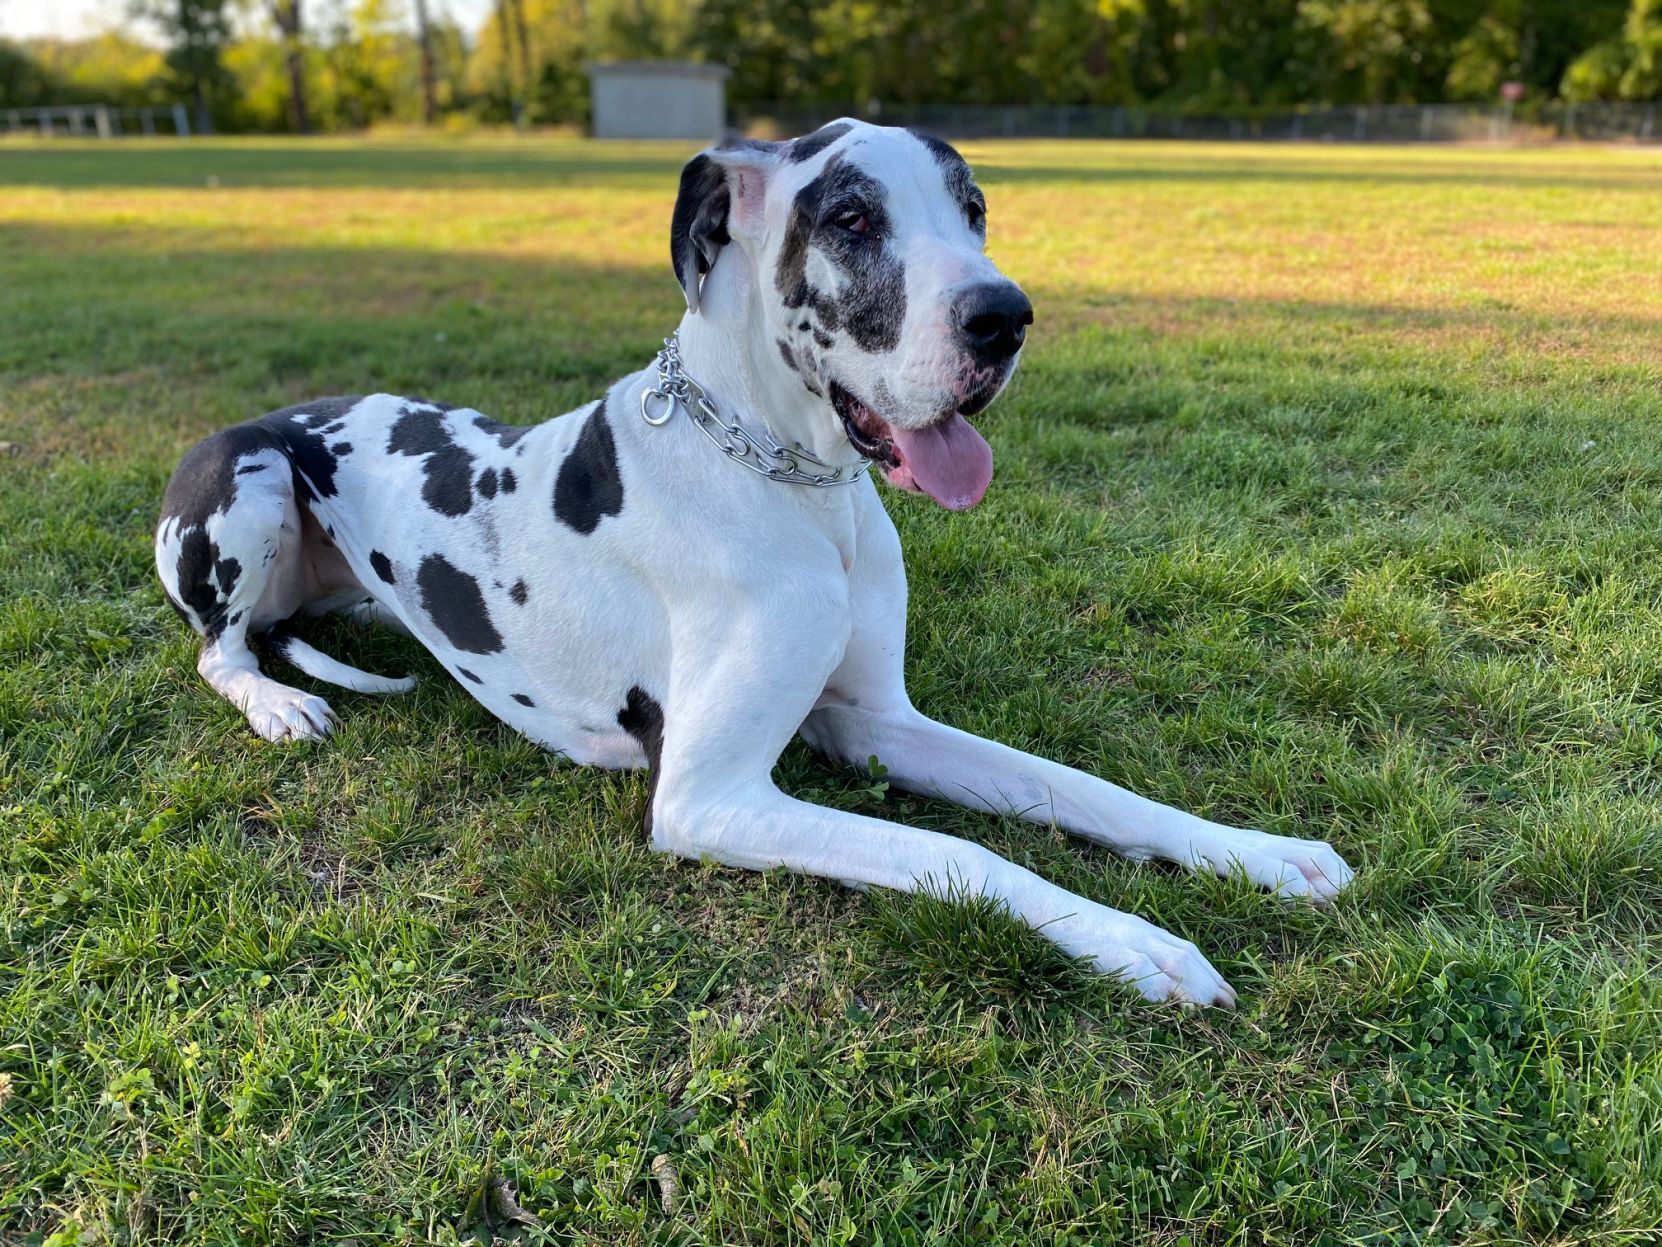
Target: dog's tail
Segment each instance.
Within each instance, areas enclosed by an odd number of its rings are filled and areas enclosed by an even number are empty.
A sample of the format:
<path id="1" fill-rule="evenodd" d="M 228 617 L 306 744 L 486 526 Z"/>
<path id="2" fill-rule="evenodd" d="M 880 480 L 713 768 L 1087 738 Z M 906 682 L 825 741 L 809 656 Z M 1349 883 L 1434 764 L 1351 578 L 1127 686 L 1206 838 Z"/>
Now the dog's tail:
<path id="1" fill-rule="evenodd" d="M 306 674 L 314 678 L 359 692 L 371 694 L 399 694 L 411 691 L 417 684 L 415 677 L 391 678 L 367 673 L 345 664 L 321 652 L 292 633 L 280 628 L 272 631 L 266 638 L 269 649 Z"/>

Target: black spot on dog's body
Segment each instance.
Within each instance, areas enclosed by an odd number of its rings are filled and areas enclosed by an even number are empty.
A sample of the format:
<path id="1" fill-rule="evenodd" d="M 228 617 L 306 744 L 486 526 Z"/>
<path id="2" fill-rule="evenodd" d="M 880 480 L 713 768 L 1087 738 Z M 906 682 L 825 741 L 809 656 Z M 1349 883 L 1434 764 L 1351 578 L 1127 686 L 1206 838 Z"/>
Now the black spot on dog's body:
<path id="1" fill-rule="evenodd" d="M 417 583 L 422 607 L 454 648 L 471 653 L 488 654 L 502 651 L 504 641 L 494 627 L 477 579 L 452 565 L 443 555 L 435 553 L 425 557 L 418 568 Z"/>
<path id="2" fill-rule="evenodd" d="M 488 499 L 495 497 L 498 487 L 498 479 L 496 469 L 488 468 L 477 478 L 476 487 L 481 495 Z"/>
<path id="3" fill-rule="evenodd" d="M 638 686 L 632 686 L 627 694 L 625 706 L 617 713 L 618 726 L 638 742 L 646 754 L 650 773 L 647 808 L 644 822 L 647 833 L 651 834 L 653 823 L 653 806 L 659 778 L 664 725 L 664 715 L 658 702 Z"/>
<path id="4" fill-rule="evenodd" d="M 515 426 L 499 423 L 481 415 L 476 415 L 472 422 L 475 427 L 496 439 L 503 448 L 511 448 L 536 426 Z"/>
<path id="5" fill-rule="evenodd" d="M 776 339 L 776 345 L 781 357 L 787 368 L 794 372 L 800 372 L 799 365 L 789 344 L 782 339 Z"/>
<path id="6" fill-rule="evenodd" d="M 361 396 L 337 396 L 294 405 L 269 413 L 253 422 L 278 438 L 294 470 L 297 493 L 306 501 L 334 497 L 337 492 L 334 478 L 337 467 L 337 453 L 326 444 L 326 438 L 346 428 L 345 416 L 362 401 Z M 350 444 L 346 444 L 346 453 L 350 452 Z M 325 432 L 324 426 L 334 426 Z"/>
<path id="7" fill-rule="evenodd" d="M 500 473 L 500 484 L 501 492 L 505 494 L 512 494 L 517 488 L 517 478 L 511 468 L 503 467 Z"/>
<path id="8" fill-rule="evenodd" d="M 386 555 L 378 550 L 371 550 L 369 558 L 372 568 L 381 580 L 390 585 L 396 584 L 396 579 L 390 561 Z"/>
<path id="9" fill-rule="evenodd" d="M 513 700 L 526 707 L 530 708 L 534 708 L 535 704 L 532 698 L 522 693 L 512 693 Z"/>
<path id="10" fill-rule="evenodd" d="M 813 158 L 847 134 L 853 128 L 848 122 L 825 125 L 811 134 L 797 139 L 788 145 L 788 158 L 793 163 L 803 163 Z"/>
<path id="11" fill-rule="evenodd" d="M 620 514 L 623 503 L 623 486 L 619 473 L 614 440 L 606 416 L 606 404 L 603 398 L 588 418 L 560 467 L 556 480 L 553 504 L 556 516 L 575 531 L 587 535 L 596 529 L 604 516 Z"/>
<path id="12" fill-rule="evenodd" d="M 481 677 L 465 667 L 457 666 L 458 673 L 474 683 L 482 685 L 484 682 Z"/>
<path id="13" fill-rule="evenodd" d="M 822 349 L 827 349 L 833 344 L 833 340 L 830 336 L 815 330 L 812 335 L 816 345 Z"/>
<path id="14" fill-rule="evenodd" d="M 450 517 L 457 517 L 467 513 L 472 504 L 474 455 L 454 442 L 442 412 L 434 408 L 405 406 L 389 435 L 387 451 L 412 456 L 424 456 L 422 498 L 432 510 Z"/>
<path id="15" fill-rule="evenodd" d="M 528 598 L 528 587 L 525 581 L 522 579 L 515 582 L 508 595 L 516 605 L 524 605 Z"/>
<path id="16" fill-rule="evenodd" d="M 336 457 L 342 457 L 350 454 L 353 448 L 351 443 L 347 442 L 340 442 L 329 448 Z"/>

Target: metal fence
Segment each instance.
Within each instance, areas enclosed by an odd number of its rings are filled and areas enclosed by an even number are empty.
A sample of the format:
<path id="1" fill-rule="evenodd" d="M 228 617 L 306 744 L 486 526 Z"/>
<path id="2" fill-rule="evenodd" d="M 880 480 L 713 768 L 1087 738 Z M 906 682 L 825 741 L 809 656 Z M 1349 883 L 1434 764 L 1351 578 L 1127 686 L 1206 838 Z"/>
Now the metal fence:
<path id="1" fill-rule="evenodd" d="M 876 109 L 834 104 L 765 103 L 734 110 L 738 128 L 786 135 L 807 133 L 834 118 L 851 116 L 888 124 L 908 125 L 960 138 L 1023 137 L 1063 137 L 1356 142 L 1438 142 L 1579 140 L 1649 142 L 1662 141 L 1657 104 L 1546 104 L 1519 108 L 1456 104 L 1361 106 L 1233 115 L 1192 115 L 1135 107 L 892 105 Z"/>
<path id="2" fill-rule="evenodd" d="M 78 137 L 108 139 L 134 135 L 152 135 L 168 132 L 184 137 L 191 133 L 187 109 L 183 104 L 159 107 L 121 108 L 109 105 L 96 104 L 29 108 L 0 109 L 0 119 L 5 128 L 0 133 L 30 133 L 48 137 Z"/>

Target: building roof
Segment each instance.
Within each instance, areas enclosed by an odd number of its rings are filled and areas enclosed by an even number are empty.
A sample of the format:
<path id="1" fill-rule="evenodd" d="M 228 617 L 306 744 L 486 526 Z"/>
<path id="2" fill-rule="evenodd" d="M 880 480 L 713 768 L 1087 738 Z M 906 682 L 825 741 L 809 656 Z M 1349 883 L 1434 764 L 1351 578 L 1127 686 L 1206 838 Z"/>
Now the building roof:
<path id="1" fill-rule="evenodd" d="M 727 66 L 718 64 L 680 61 L 620 61 L 604 63 L 589 63 L 585 65 L 586 72 L 593 76 L 669 77 L 726 80 L 732 72 Z"/>

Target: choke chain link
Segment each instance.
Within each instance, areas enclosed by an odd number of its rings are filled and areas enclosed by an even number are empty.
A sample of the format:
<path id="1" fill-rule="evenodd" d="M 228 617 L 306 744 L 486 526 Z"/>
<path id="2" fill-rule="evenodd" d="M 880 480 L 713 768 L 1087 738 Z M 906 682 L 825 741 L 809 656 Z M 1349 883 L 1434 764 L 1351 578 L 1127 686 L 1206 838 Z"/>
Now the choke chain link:
<path id="1" fill-rule="evenodd" d="M 702 387 L 682 370 L 677 333 L 666 338 L 657 359 L 657 385 L 643 390 L 640 401 L 642 418 L 655 428 L 667 423 L 683 407 L 695 424 L 725 455 L 747 468 L 771 480 L 816 487 L 853 484 L 869 470 L 869 461 L 850 467 L 830 465 L 800 446 L 784 448 L 765 432 L 758 434 L 745 429 L 737 420 L 725 421 Z M 804 467 L 804 463 L 823 470 L 816 473 Z"/>

